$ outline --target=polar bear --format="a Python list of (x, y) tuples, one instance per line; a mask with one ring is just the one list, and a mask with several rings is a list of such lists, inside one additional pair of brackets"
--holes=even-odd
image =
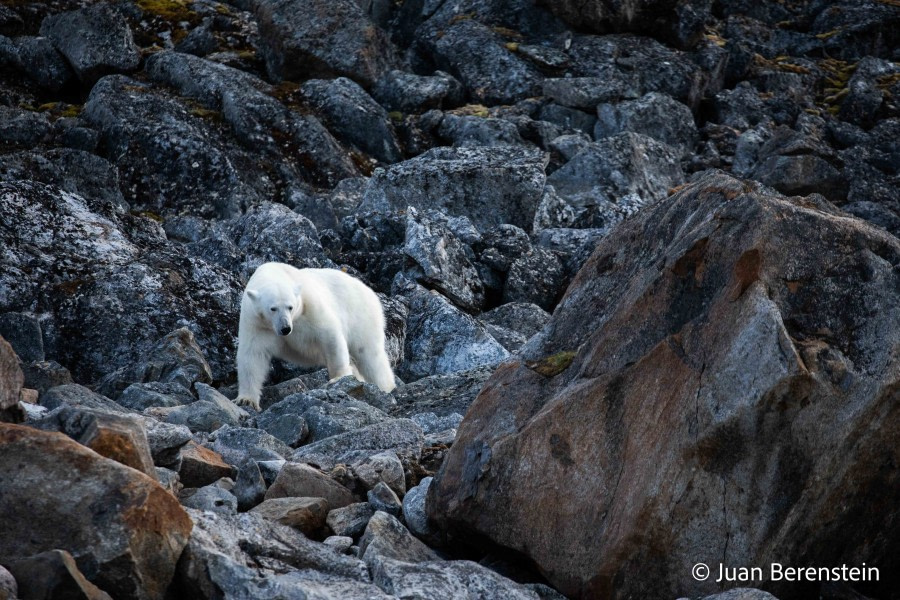
[(331, 269), (296, 268), (282, 263), (270, 262), (259, 266), (249, 280), (242, 298), (239, 326), (237, 361), (239, 392), (235, 403), (260, 410), (259, 399), (273, 357), (304, 366), (326, 366), (331, 380), (352, 374), (359, 380), (373, 383), (387, 393), (395, 388), (394, 376), (385, 349), (385, 320), (381, 304), (376, 294), (362, 282), (339, 270)]

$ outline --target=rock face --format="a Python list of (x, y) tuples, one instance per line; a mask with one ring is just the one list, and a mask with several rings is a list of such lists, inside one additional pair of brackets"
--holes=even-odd
[[(721, 174), (708, 174), (659, 206), (641, 213), (602, 242), (575, 279), (547, 327), (521, 350), (522, 360), (498, 368), (468, 412), (444, 466), (430, 487), (427, 502), (429, 517), (448, 531), (471, 531), (528, 554), (556, 587), (571, 597), (659, 597), (713, 592), (716, 584), (696, 582), (689, 574), (693, 562), (762, 565), (775, 561), (832, 564), (868, 560), (896, 574), (898, 530), (877, 515), (900, 500), (897, 471), (881, 466), (896, 463), (900, 418), (897, 401), (900, 300), (897, 296), (899, 240), (858, 220), (848, 219), (819, 198), (787, 199)], [(789, 244), (798, 234), (816, 237), (816, 245)]]
[(81, 572), (93, 583), (115, 597), (162, 599), (175, 571), (175, 564), (191, 533), (191, 520), (176, 499), (149, 477), (88, 450), (61, 434), (47, 433), (16, 425), (0, 424), (0, 473), (4, 482), (0, 505), (4, 535), (0, 537), (0, 563), (56, 549), (64, 549), (72, 554)]

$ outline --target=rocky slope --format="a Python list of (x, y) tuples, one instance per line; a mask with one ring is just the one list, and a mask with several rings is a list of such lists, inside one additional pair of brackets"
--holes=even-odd
[[(806, 564), (863, 561), (897, 573), (897, 407), (900, 366), (900, 144), (900, 8), (894, 0), (539, 2), (528, 0), (232, 0), (0, 1), (0, 469), (0, 598), (241, 598), (661, 598), (718, 593), (723, 598), (771, 599), (767, 592), (692, 580), (695, 561), (750, 567), (773, 560)], [(325, 374), (275, 363), (258, 415), (234, 406), (237, 317), (243, 284), (259, 263), (342, 268), (379, 291), (387, 315), (388, 353), (403, 384), (391, 395), (349, 379), (328, 383)], [(782, 597), (890, 597), (896, 580), (856, 588), (762, 582), (751, 582)]]

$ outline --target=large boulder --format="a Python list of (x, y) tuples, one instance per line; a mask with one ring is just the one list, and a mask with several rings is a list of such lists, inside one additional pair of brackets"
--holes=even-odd
[[(874, 564), (882, 568), (881, 590), (895, 589), (900, 568), (898, 504), (900, 497), (897, 438), (900, 433), (898, 341), (900, 337), (899, 240), (884, 231), (844, 215), (819, 197), (788, 198), (713, 171), (667, 200), (627, 221), (601, 243), (573, 282), (548, 325), (521, 350), (522, 359), (499, 367), (469, 410), (450, 453), (428, 492), (427, 509), (431, 520), (445, 530), (480, 535), (527, 554), (558, 589), (571, 597), (671, 597), (712, 593), (718, 585), (690, 577), (692, 564), (767, 565), (773, 562), (808, 565)], [(772, 593), (796, 593), (789, 583), (768, 582)]]
[(190, 536), (192, 521), (177, 500), (150, 477), (99, 455), (61, 434), (44, 432), (18, 425), (0, 424), (0, 478), (4, 483), (0, 498), (0, 564), (56, 549), (68, 551), (75, 559), (79, 570), (93, 583), (113, 596), (141, 599), (163, 599), (174, 574), (176, 563)]
[(0, 336), (0, 421), (20, 421), (22, 417), (19, 407), (24, 378), (17, 356), (10, 345), (4, 338)]
[(369, 87), (395, 62), (395, 51), (386, 33), (376, 26), (364, 13), (359, 3), (352, 0), (325, 1), (321, 0), (257, 0), (255, 4), (259, 27), (261, 51), (270, 76), (275, 79), (290, 79), (344, 76)]

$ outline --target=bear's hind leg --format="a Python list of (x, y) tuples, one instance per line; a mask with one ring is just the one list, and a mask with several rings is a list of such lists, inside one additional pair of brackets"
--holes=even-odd
[(355, 375), (354, 370), (351, 366), (349, 353), (346, 342), (342, 336), (336, 336), (322, 344), (326, 356), (326, 364), (329, 374), (329, 381), (334, 381), (348, 375)]
[(361, 348), (354, 356), (354, 360), (357, 364), (363, 381), (367, 381), (376, 385), (384, 392), (391, 392), (396, 388), (395, 383), (394, 376), (389, 360), (385, 351), (381, 348), (376, 347), (374, 348)]

